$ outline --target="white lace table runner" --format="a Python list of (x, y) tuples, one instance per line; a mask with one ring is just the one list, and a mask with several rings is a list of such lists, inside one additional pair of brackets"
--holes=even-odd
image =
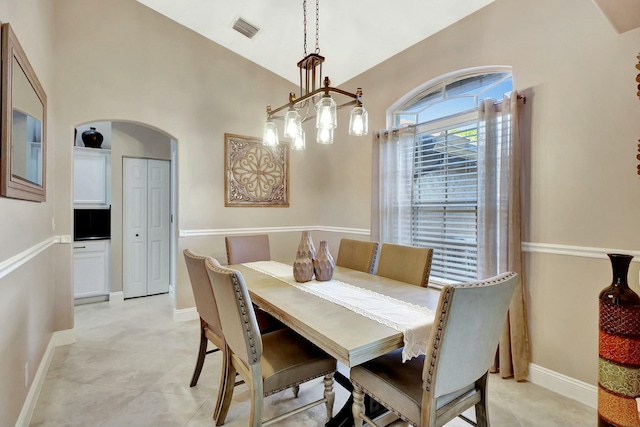
[(403, 362), (419, 355), (425, 355), (430, 329), (434, 321), (435, 313), (427, 308), (396, 299), (370, 290), (354, 286), (334, 279), (321, 282), (314, 280), (303, 283), (296, 282), (293, 276), (292, 266), (273, 261), (260, 261), (241, 264), (247, 267), (268, 275), (316, 296), (323, 298), (383, 324), (403, 333), (404, 341), (404, 347), (402, 353)]

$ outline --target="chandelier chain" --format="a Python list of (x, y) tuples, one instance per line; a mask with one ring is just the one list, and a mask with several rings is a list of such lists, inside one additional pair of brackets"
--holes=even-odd
[(304, 38), (304, 55), (306, 58), (307, 54), (307, 23), (306, 0), (304, 0), (303, 3), (303, 18)]
[(316, 0), (316, 36), (315, 53), (318, 54), (320, 53), (319, 42), (319, 0)]

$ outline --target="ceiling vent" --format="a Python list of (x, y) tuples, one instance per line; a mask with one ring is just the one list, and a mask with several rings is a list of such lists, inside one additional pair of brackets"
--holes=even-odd
[(259, 28), (240, 17), (235, 21), (232, 28), (248, 38), (251, 39), (257, 34), (260, 29)]

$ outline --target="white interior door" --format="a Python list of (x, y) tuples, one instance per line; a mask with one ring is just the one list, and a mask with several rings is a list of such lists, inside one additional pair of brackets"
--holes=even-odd
[(170, 279), (170, 172), (170, 162), (150, 159), (147, 165), (147, 195), (147, 230), (148, 234), (147, 241), (147, 295), (169, 292)]
[(137, 297), (147, 295), (147, 163), (147, 159), (123, 158), (123, 292), (125, 298)]
[(170, 281), (170, 162), (163, 160), (124, 158), (123, 169), (123, 288), (124, 298), (129, 298), (169, 292)]

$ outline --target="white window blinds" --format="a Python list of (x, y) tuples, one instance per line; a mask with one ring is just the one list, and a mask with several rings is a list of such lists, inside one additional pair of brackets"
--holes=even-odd
[(477, 263), (478, 175), (477, 136), (477, 114), (471, 113), (417, 126), (413, 159), (413, 171), (411, 245), (434, 248), (434, 254), (431, 271), (431, 277), (448, 281), (467, 281), (476, 279)]

